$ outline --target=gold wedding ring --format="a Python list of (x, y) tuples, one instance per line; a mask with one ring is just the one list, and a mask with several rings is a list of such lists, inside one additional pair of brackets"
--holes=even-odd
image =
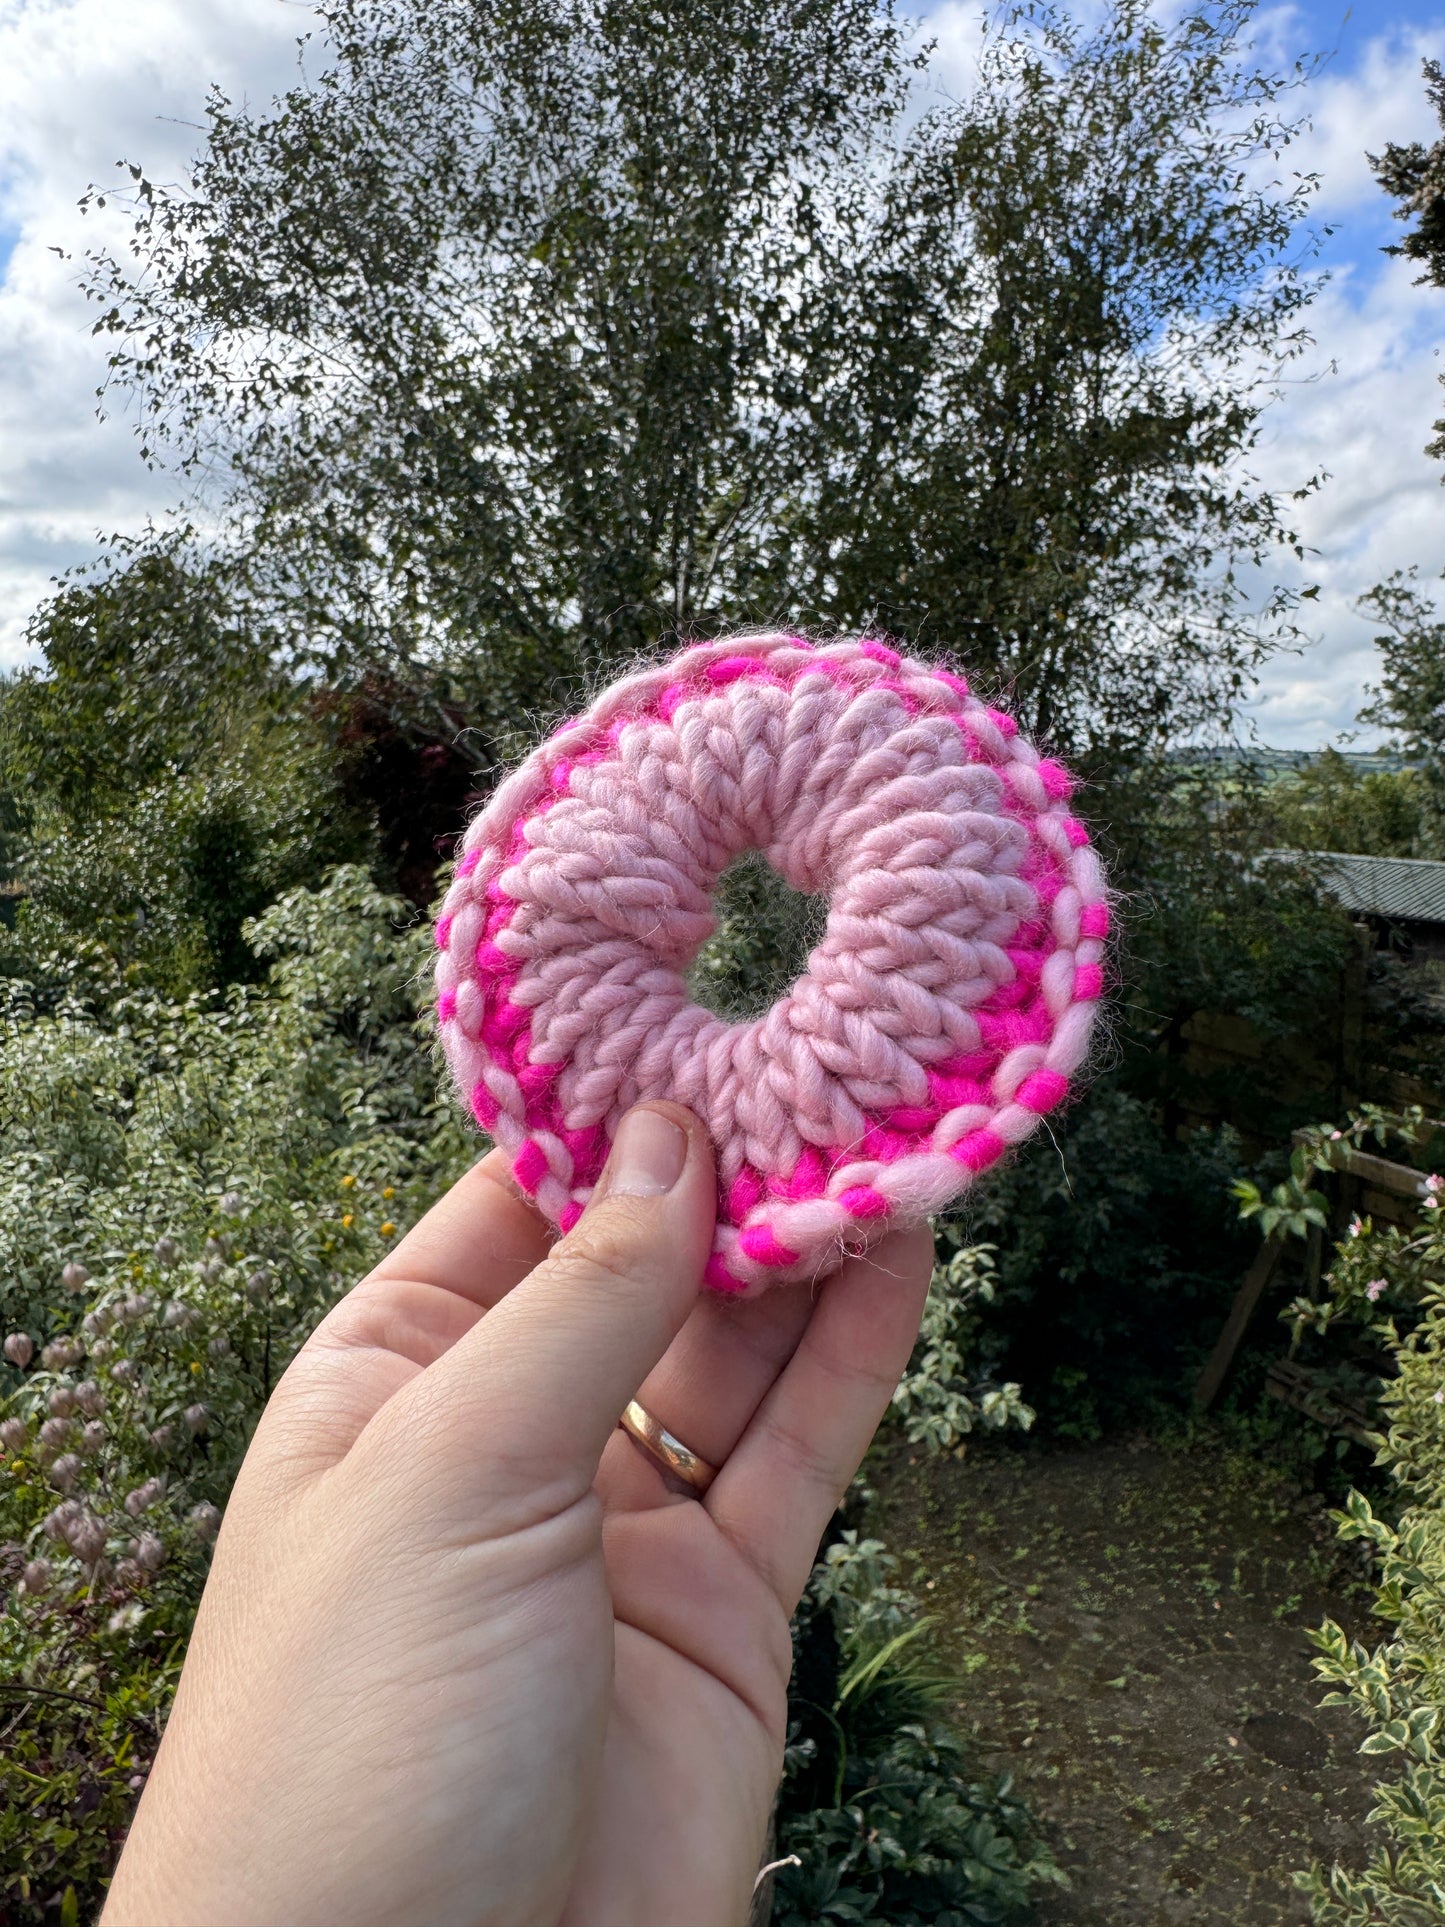
[(626, 1407), (619, 1422), (622, 1428), (660, 1465), (688, 1486), (700, 1497), (717, 1475), (717, 1469), (690, 1450), (634, 1399)]

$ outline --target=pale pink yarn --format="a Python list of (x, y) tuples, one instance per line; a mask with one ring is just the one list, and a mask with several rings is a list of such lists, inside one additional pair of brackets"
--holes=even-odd
[[(479, 1123), (512, 1155), (515, 1178), (553, 1222), (568, 1230), (590, 1195), (620, 1115), (641, 1098), (671, 1097), (708, 1124), (720, 1161), (719, 1225), (707, 1282), (733, 1294), (828, 1274), (848, 1253), (947, 1204), (1061, 1102), (1085, 1057), (1100, 993), (1108, 910), (1101, 866), (1068, 802), (1072, 781), (954, 675), (867, 639), (816, 645), (794, 635), (765, 635), (704, 643), (617, 683), (531, 755), (470, 825), (437, 928), (438, 1016), (450, 1066)], [(801, 978), (761, 1019), (731, 1024), (691, 1001), (682, 974), (715, 925), (710, 892), (730, 860), (755, 848), (799, 891), (829, 895), (828, 925)]]

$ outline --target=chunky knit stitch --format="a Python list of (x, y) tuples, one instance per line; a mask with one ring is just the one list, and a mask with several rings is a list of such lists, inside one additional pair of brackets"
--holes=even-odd
[[(827, 1274), (850, 1252), (947, 1204), (1065, 1100), (1086, 1053), (1100, 991), (1109, 914), (1100, 863), (1070, 805), (1071, 778), (1023, 739), (1010, 717), (973, 698), (961, 678), (868, 639), (817, 645), (789, 634), (706, 642), (616, 684), (533, 753), (470, 825), (436, 931), (439, 1024), (452, 1071), (479, 1124), (511, 1154), (515, 1179), (555, 1224), (570, 1229), (592, 1191), (620, 1115), (640, 1098), (675, 1098), (705, 1120), (719, 1153), (719, 1221), (708, 1284), (730, 1294)], [(761, 1019), (732, 1024), (690, 1000), (683, 973), (715, 925), (710, 893), (730, 860), (754, 848), (797, 890), (830, 897), (827, 927), (802, 976)]]

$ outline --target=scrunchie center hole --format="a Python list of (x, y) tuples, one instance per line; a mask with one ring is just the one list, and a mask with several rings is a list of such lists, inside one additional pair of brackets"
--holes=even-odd
[(804, 972), (809, 954), (823, 934), (827, 922), (828, 898), (799, 892), (778, 875), (758, 851), (746, 851), (729, 865), (712, 892), (718, 927), (704, 943), (686, 973), (691, 999), (730, 1023), (761, 1017)]

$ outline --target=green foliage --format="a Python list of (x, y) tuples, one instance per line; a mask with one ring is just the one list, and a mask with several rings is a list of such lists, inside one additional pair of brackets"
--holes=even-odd
[[(1438, 1743), (1445, 1706), (1445, 1274), (1445, 1181), (1432, 1173), (1422, 1178), (1422, 1207), (1417, 1224), (1378, 1227), (1356, 1214), (1336, 1245), (1318, 1297), (1299, 1296), (1282, 1314), (1296, 1333), (1322, 1335), (1341, 1322), (1357, 1328), (1353, 1350), (1380, 1363), (1373, 1389), (1382, 1429), (1373, 1438), (1376, 1465), (1387, 1477), (1385, 1505), (1353, 1489), (1334, 1518), (1342, 1540), (1370, 1546), (1376, 1563), (1375, 1612), (1393, 1631), (1374, 1648), (1352, 1639), (1331, 1619), (1310, 1636), (1317, 1650), (1315, 1672), (1330, 1688), (1323, 1703), (1353, 1707), (1369, 1728), (1360, 1749), (1390, 1772), (1368, 1817), (1386, 1836), (1362, 1870), (1318, 1865), (1296, 1877), (1319, 1927), (1425, 1927), (1445, 1909), (1445, 1758)], [(1291, 1184), (1300, 1191), (1311, 1176), (1340, 1168), (1350, 1148), (1420, 1145), (1428, 1126), (1419, 1109), (1395, 1113), (1369, 1105), (1340, 1125), (1312, 1127), (1297, 1146)], [(1273, 1235), (1303, 1235), (1319, 1222), (1314, 1214), (1280, 1210)], [(1269, 1228), (1268, 1209), (1252, 1186), (1240, 1186), (1245, 1211)]]
[(1431, 785), (1417, 768), (1360, 771), (1336, 750), (1328, 749), (1310, 765), (1270, 786), (1263, 800), (1270, 819), (1271, 839), (1284, 847), (1308, 851), (1328, 851), (1399, 857), (1438, 855), (1433, 833)]
[[(1120, 905), (1119, 982), (1089, 1090), (968, 1201), (968, 1238), (995, 1246), (999, 1296), (981, 1341), (993, 1376), (1019, 1381), (1045, 1432), (1085, 1442), (1117, 1427), (1164, 1423), (1179, 1412), (1227, 1314), (1251, 1250), (1233, 1222), (1228, 1195), (1246, 1153), (1288, 1141), (1291, 1130), (1341, 1103), (1342, 1026), (1367, 1019), (1360, 1057), (1422, 1072), (1434, 1027), (1413, 991), (1383, 1023), (1350, 920), (1305, 871), (1254, 861), (1272, 841), (1267, 788), (1247, 763), (1182, 756), (1136, 772), (1090, 804), (1114, 842), (1113, 874), (1131, 889)], [(1205, 1023), (1219, 1023), (1251, 1047), (1236, 1057), (1195, 1048)]]
[(968, 98), (909, 93), (921, 56), (889, 9), (847, 0), (780, 9), (761, 0), (662, 10), (641, 0), (573, 0), (541, 10), (512, 1), (330, 0), (313, 74), (261, 112), (213, 94), (191, 178), (170, 188), (130, 164), (131, 254), (91, 257), (87, 286), (149, 459), (221, 468), (231, 492), (215, 505), (257, 605), (290, 652), (331, 666), (384, 663), (407, 680), (422, 660), (443, 659), (493, 752), (521, 716), (555, 706), (557, 680), (651, 647), (659, 634), (758, 621), (885, 625), (918, 642), (956, 646), (1059, 740), (1122, 754), (1225, 712), (1285, 613), (1248, 611), (1236, 570), (1290, 541), (1283, 504), (1239, 468), (1278, 375), (1304, 344), (1299, 229), (1314, 183), (1258, 164), (1292, 137), (1285, 97), (1304, 75), (1257, 70), (1247, 35), (1253, 0), (1206, 0), (1166, 28), (1141, 0), (1118, 0), (1088, 30), (1052, 6), (995, 5)]
[(508, 725), (599, 646), (612, 659), (728, 604), (734, 617), (767, 609), (769, 557), (797, 467), (785, 429), (804, 401), (810, 334), (839, 328), (829, 234), (857, 227), (858, 158), (900, 107), (906, 56), (898, 28), (863, 0), (828, 0), (786, 11), (752, 0), (671, 12), (638, 3), (421, 7), (412, 0), (340, 0), (324, 10), (320, 72), (261, 115), (212, 98), (205, 151), (185, 189), (137, 180), (136, 263), (97, 262), (91, 288), (116, 339), (116, 377), (137, 395), (147, 448), (162, 434), (187, 464), (224, 440), (255, 522), (255, 548), (309, 649), (394, 662), (438, 643), (486, 668), (469, 686), (483, 729)]
[(1157, 1107), (1106, 1077), (1057, 1125), (1055, 1136), (1030, 1146), (972, 1202), (966, 1220), (969, 1235), (996, 1247), (998, 1297), (977, 1349), (991, 1376), (1018, 1380), (1046, 1432), (1086, 1441), (1111, 1428), (1151, 1421), (1182, 1402), (1236, 1290), (1247, 1247), (1232, 1231), (1225, 1190), (1239, 1162), (1237, 1140), (1227, 1131), (1197, 1131), (1185, 1142), (1166, 1136)]
[(826, 919), (826, 901), (795, 892), (756, 851), (730, 865), (713, 893), (718, 925), (687, 971), (690, 991), (697, 1000), (732, 1021), (749, 1020), (763, 1014), (806, 969), (808, 953), (821, 936)]
[(98, 814), (115, 814), (134, 791), (207, 764), (217, 742), (250, 725), (266, 696), (279, 708), (282, 691), (272, 678), (266, 654), (251, 641), (228, 602), (223, 571), (202, 561), (184, 535), (155, 543), (116, 542), (95, 567), (72, 577), (36, 612), (26, 641), (44, 660), (44, 670), (21, 673), (7, 691), (4, 737), (6, 777), (28, 791), (39, 789), (76, 821)]
[(1007, 1778), (984, 1783), (970, 1776), (965, 1749), (944, 1730), (911, 1724), (847, 1775), (842, 1805), (807, 1809), (779, 1831), (779, 1842), (805, 1862), (802, 1870), (784, 1869), (779, 1876), (774, 1918), (780, 1927), (810, 1927), (817, 1922), (880, 1921), (895, 1927), (1000, 1927), (1028, 1919), (1031, 1894), (1039, 1885), (1057, 1881), (1055, 1864), (1034, 1837), (1031, 1817)]
[[(1358, 1322), (1385, 1355), (1391, 1372), (1379, 1390), (1384, 1417), (1375, 1463), (1387, 1471), (1399, 1502), (1386, 1517), (1357, 1490), (1335, 1516), (1341, 1537), (1371, 1546), (1377, 1565), (1375, 1610), (1392, 1631), (1371, 1649), (1329, 1620), (1314, 1635), (1316, 1672), (1331, 1688), (1325, 1703), (1352, 1706), (1370, 1729), (1360, 1748), (1387, 1772), (1369, 1817), (1386, 1838), (1362, 1870), (1317, 1867), (1297, 1877), (1321, 1927), (1425, 1927), (1445, 1911), (1445, 1755), (1441, 1748), (1445, 1693), (1445, 1288), (1445, 1212), (1440, 1207), (1445, 1184), (1433, 1179), (1418, 1227), (1381, 1230), (1356, 1219), (1325, 1281), (1331, 1313)], [(1419, 1138), (1420, 1117), (1379, 1114), (1351, 1121), (1346, 1136)], [(1312, 1149), (1326, 1161), (1342, 1135), (1319, 1133)]]
[[(1383, 1149), (1394, 1140), (1413, 1147), (1424, 1139), (1428, 1125), (1419, 1106), (1395, 1113), (1376, 1105), (1363, 1105), (1337, 1127), (1318, 1125), (1300, 1130), (1291, 1152), (1290, 1175), (1266, 1196), (1253, 1181), (1239, 1180), (1231, 1187), (1242, 1219), (1257, 1218), (1263, 1236), (1304, 1239), (1329, 1228), (1328, 1201), (1310, 1180), (1343, 1167), (1348, 1152), (1371, 1143)], [(1427, 1217), (1425, 1235), (1392, 1224), (1376, 1229), (1370, 1219), (1353, 1216), (1344, 1240), (1337, 1244), (1324, 1298), (1298, 1297), (1282, 1315), (1293, 1323), (1296, 1340), (1306, 1327), (1321, 1335), (1342, 1315), (1372, 1321), (1369, 1308), (1391, 1285), (1405, 1291), (1427, 1285), (1434, 1256)], [(1440, 1181), (1424, 1178), (1426, 1208), (1433, 1212)]]
[(89, 580), (72, 580), (38, 613), (30, 633), (44, 660), (0, 687), (0, 796), (9, 796), (20, 828), (9, 862), (26, 889), (12, 935), (0, 942), (0, 972), (44, 986), (74, 983), (78, 961), (93, 995), (113, 995), (142, 981), (178, 995), (256, 972), (242, 926), (283, 891), (318, 880), (329, 864), (368, 853), (366, 823), (342, 801), (333, 749), (301, 686), (274, 672), (265, 653), (224, 609), (225, 577), (176, 544), (136, 548)]
[[(877, 1543), (848, 1530), (830, 1547), (815, 1572), (794, 1632), (801, 1650), (778, 1823), (778, 1853), (796, 1855), (801, 1865), (779, 1871), (773, 1918), (782, 1926), (869, 1920), (904, 1927), (1001, 1927), (1026, 1919), (1030, 1896), (1044, 1883), (1064, 1884), (1062, 1875), (1007, 1778), (982, 1779), (971, 1768), (968, 1749), (939, 1719), (958, 1686), (931, 1665), (918, 1599), (897, 1583), (898, 1562)], [(821, 1642), (833, 1661), (821, 1669), (808, 1659)], [(808, 1699), (809, 1685), (824, 1697)]]
[[(993, 1303), (996, 1289), (993, 1246), (960, 1244), (935, 1268), (915, 1348), (892, 1401), (892, 1410), (900, 1416), (906, 1440), (937, 1450), (956, 1448), (974, 1429), (995, 1430), (1015, 1425), (1027, 1431), (1036, 1416), (1022, 1398), (1020, 1385), (1011, 1381), (1000, 1385), (980, 1376), (976, 1365), (970, 1368), (982, 1322), (975, 1307)], [(956, 1240), (956, 1232), (941, 1239), (945, 1247)]]
[(1251, 634), (1234, 569), (1292, 542), (1282, 501), (1254, 485), (1244, 466), (1271, 383), (1306, 341), (1299, 317), (1312, 291), (1290, 246), (1314, 188), (1310, 176), (1266, 189), (1251, 160), (1292, 137), (1284, 97), (1303, 76), (1258, 70), (1249, 49), (1250, 0), (1193, 6), (1166, 26), (1143, 0), (1120, 0), (1079, 20), (1062, 6), (1004, 4), (988, 9), (976, 83), (965, 101), (926, 115), (887, 184), (877, 263), (860, 281), (856, 333), (873, 359), (822, 521), (841, 592), (826, 606), (842, 620), (874, 615), (907, 637), (938, 637), (1007, 685), (1027, 720), (1095, 769), (1115, 769), (1195, 724), (1211, 730), (1232, 707), (1284, 609), (1280, 599)]
[(110, 995), (142, 983), (178, 996), (256, 974), (256, 960), (243, 935), (245, 924), (285, 890), (320, 876), (338, 843), (365, 843), (364, 835), (338, 828), (325, 802), (332, 787), (328, 769), (308, 746), (283, 742), (245, 754), (215, 773), (176, 778), (131, 795), (114, 815), (73, 822), (59, 813), (37, 808), (20, 870), (31, 894), (21, 903), (12, 936), (0, 956), (7, 974), (29, 977), (39, 992), (51, 992), (80, 969), (93, 996)]
[(1436, 858), (1445, 857), (1445, 624), (1438, 617), (1435, 605), (1417, 590), (1415, 572), (1394, 575), (1361, 600), (1363, 609), (1386, 626), (1375, 639), (1382, 656), (1382, 680), (1360, 719), (1391, 730), (1403, 751), (1417, 762), (1422, 803), (1420, 828), (1411, 854)]
[[(1273, 840), (1269, 790), (1250, 766), (1232, 767), (1180, 761), (1149, 772), (1110, 800), (1118, 849), (1117, 865), (1138, 893), (1138, 914), (1130, 919), (1126, 1022), (1155, 1052), (1172, 1050), (1184, 1025), (1200, 1010), (1242, 1017), (1271, 1041), (1328, 1029), (1338, 1000), (1341, 973), (1357, 947), (1348, 919), (1304, 870), (1255, 863)], [(1279, 1135), (1284, 1117), (1258, 1111), (1245, 1121), (1262, 1136)], [(1273, 1080), (1258, 1094), (1257, 1103), (1278, 1102)]]
[(142, 988), (98, 1012), (72, 994), (47, 1010), (12, 984), (0, 1029), (0, 1325), (28, 1341), (0, 1361), (0, 1680), (0, 1903), (17, 1924), (45, 1920), (68, 1882), (91, 1913), (165, 1717), (221, 1510), (260, 1409), (281, 1371), (319, 1317), (473, 1153), (471, 1138), (435, 1096), (434, 1072), (417, 1029), (412, 987), (422, 951), (405, 906), (379, 895), (362, 871), (340, 869), (319, 890), (282, 897), (245, 934), (270, 971), (265, 983), (174, 1001)]
[(1270, 1237), (1280, 1233), (1304, 1238), (1311, 1227), (1328, 1228), (1327, 1202), (1323, 1194), (1307, 1182), (1316, 1167), (1306, 1146), (1298, 1145), (1292, 1150), (1290, 1174), (1284, 1181), (1274, 1186), (1266, 1197), (1252, 1180), (1238, 1180), (1231, 1189), (1238, 1200), (1241, 1218), (1258, 1217), (1263, 1236)]
[[(1422, 142), (1387, 143), (1382, 156), (1373, 160), (1376, 176), (1386, 194), (1400, 203), (1394, 212), (1401, 221), (1417, 220), (1418, 226), (1390, 251), (1425, 264), (1423, 279), (1445, 287), (1445, 137), (1427, 149)], [(1438, 61), (1426, 60), (1422, 64), (1428, 97), (1445, 129), (1445, 74)]]
[[(1445, 135), (1427, 148), (1423, 142), (1387, 143), (1381, 157), (1370, 156), (1376, 177), (1386, 194), (1396, 201), (1395, 218), (1417, 225), (1389, 251), (1423, 264), (1420, 280), (1445, 288)], [(1426, 60), (1422, 63), (1428, 98), (1445, 129), (1445, 72), (1438, 61)], [(1445, 422), (1436, 422), (1437, 437), (1427, 451), (1445, 457)]]

